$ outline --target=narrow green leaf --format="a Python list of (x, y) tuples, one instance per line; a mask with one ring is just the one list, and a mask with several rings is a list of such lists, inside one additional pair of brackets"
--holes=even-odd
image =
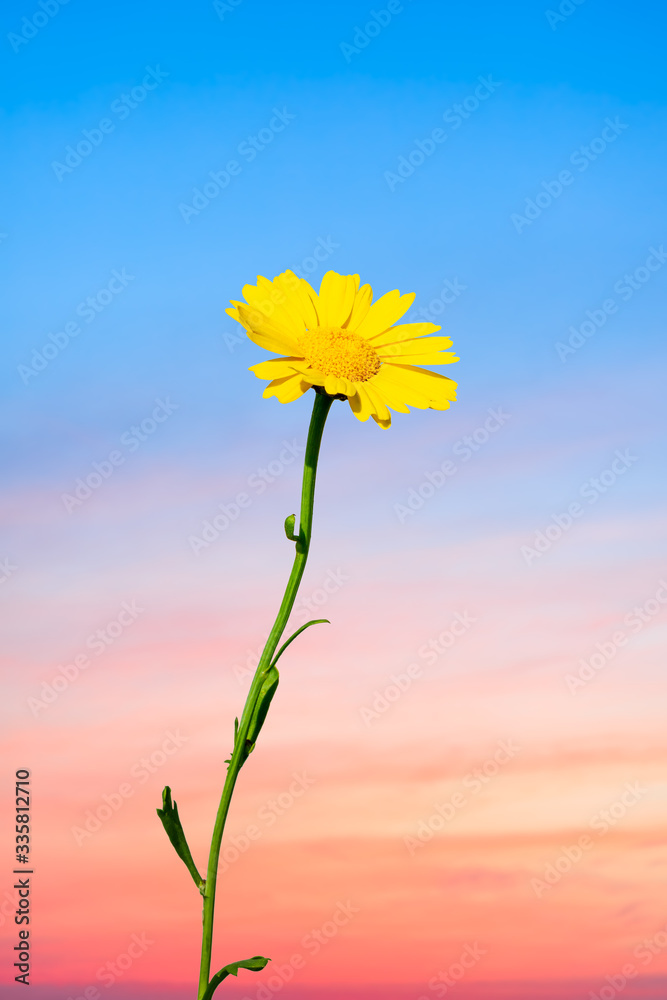
[(228, 964), (212, 977), (205, 992), (202, 997), (202, 1000), (210, 1000), (215, 990), (228, 975), (238, 976), (238, 970), (242, 968), (251, 971), (260, 971), (265, 968), (270, 959), (260, 956), (256, 956), (247, 960)]
[(245, 760), (252, 750), (263, 725), (279, 682), (279, 674), (277, 668), (271, 664), (268, 668), (260, 690), (246, 735), (245, 748)]
[(196, 867), (181, 824), (176, 803), (172, 802), (170, 786), (166, 786), (163, 791), (163, 808), (156, 810), (166, 832), (176, 852), (186, 866), (199, 890), (202, 892), (206, 882), (200, 875)]
[(296, 637), (309, 627), (315, 624), (324, 623), (330, 624), (330, 621), (325, 619), (321, 619), (319, 620), (312, 620), (301, 626), (281, 647), (274, 657), (271, 665), (274, 667), (278, 660), (287, 647), (294, 641)]

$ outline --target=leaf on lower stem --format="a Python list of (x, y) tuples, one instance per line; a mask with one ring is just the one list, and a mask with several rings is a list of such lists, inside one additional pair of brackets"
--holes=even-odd
[(251, 971), (260, 971), (265, 968), (270, 959), (262, 956), (255, 956), (250, 959), (228, 964), (212, 977), (205, 992), (200, 1000), (210, 1000), (215, 990), (225, 978), (229, 975), (237, 976), (240, 968), (247, 969)]
[(272, 660), (272, 666), (276, 666), (275, 665), (282, 654), (291, 643), (307, 628), (315, 624), (326, 623), (330, 624), (330, 621), (325, 619), (318, 620), (313, 620), (309, 621), (296, 630), (294, 634), (283, 644)]
[(163, 791), (163, 808), (156, 810), (166, 832), (176, 852), (188, 869), (200, 892), (202, 891), (205, 884), (196, 867), (182, 827), (176, 803), (172, 802), (170, 786), (166, 786)]
[(246, 734), (244, 750), (244, 760), (251, 753), (264, 722), (279, 682), (279, 673), (276, 667), (272, 665), (267, 668), (266, 674), (259, 692), (251, 720)]

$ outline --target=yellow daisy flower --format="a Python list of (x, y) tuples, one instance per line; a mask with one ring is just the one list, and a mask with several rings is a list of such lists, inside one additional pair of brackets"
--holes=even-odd
[(459, 359), (444, 349), (452, 346), (449, 337), (428, 337), (441, 328), (428, 322), (394, 325), (412, 305), (415, 293), (402, 295), (396, 290), (386, 293), (372, 305), (372, 290), (369, 284), (359, 287), (360, 276), (326, 272), (317, 294), (308, 282), (287, 270), (270, 281), (258, 275), (257, 284), (243, 286), (245, 301), (233, 301), (227, 313), (243, 325), (250, 339), (262, 347), (283, 356), (256, 364), (249, 369), (259, 378), (271, 380), (263, 397), (276, 396), (283, 404), (295, 400), (312, 387), (321, 387), (327, 394), (347, 399), (356, 418), (365, 422), (370, 415), (383, 429), (391, 425), (390, 409), (407, 414), (408, 406), (445, 410), (455, 398), (455, 381), (414, 364), (449, 364)]

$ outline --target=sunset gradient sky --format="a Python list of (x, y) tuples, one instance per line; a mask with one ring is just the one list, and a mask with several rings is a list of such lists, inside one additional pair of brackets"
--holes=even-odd
[(192, 997), (198, 967), (200, 899), (155, 817), (164, 784), (171, 786), (198, 865), (204, 866), (227, 755), (255, 661), (280, 601), (293, 553), (281, 525), (296, 508), (312, 394), (288, 406), (266, 399), (248, 366), (267, 357), (223, 311), (246, 283), (296, 267), (317, 287), (326, 270), (360, 274), (376, 291), (417, 292), (410, 320), (429, 315), (455, 343), (460, 400), (449, 410), (397, 414), (389, 431), (356, 421), (346, 403), (333, 405), (322, 447), (312, 553), (293, 620), (331, 619), (301, 636), (283, 657), (280, 686), (258, 746), (241, 774), (222, 855), (214, 965), (264, 953), (272, 964), (220, 987), (231, 998), (541, 1000), (662, 998), (667, 994), (667, 804), (664, 303), (667, 276), (665, 10), (658, 2), (558, 4), (446, 4), (430, 0), (274, 4), (264, 0), (53, 5), (11, 0), (0, 13), (4, 54), (1, 252), (6, 260), (1, 585), (4, 614), (1, 788), (4, 847), (0, 910), (3, 997), (13, 995), (13, 772), (30, 767), (34, 802), (33, 998), (76, 999), (89, 986), (122, 998)]

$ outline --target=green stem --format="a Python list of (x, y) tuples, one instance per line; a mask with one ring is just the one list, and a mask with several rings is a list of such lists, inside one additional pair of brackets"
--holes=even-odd
[(297, 537), (294, 563), (276, 619), (263, 651), (250, 688), (239, 725), (216, 818), (211, 845), (205, 886), (203, 890), (203, 929), (198, 1000), (202, 1000), (209, 985), (211, 962), (214, 910), (219, 857), (223, 832), (237, 777), (247, 755), (245, 751), (246, 736), (260, 689), (292, 610), (305, 567), (310, 545), (317, 464), (324, 425), (334, 397), (316, 391), (305, 453), (300, 516), (300, 530)]

